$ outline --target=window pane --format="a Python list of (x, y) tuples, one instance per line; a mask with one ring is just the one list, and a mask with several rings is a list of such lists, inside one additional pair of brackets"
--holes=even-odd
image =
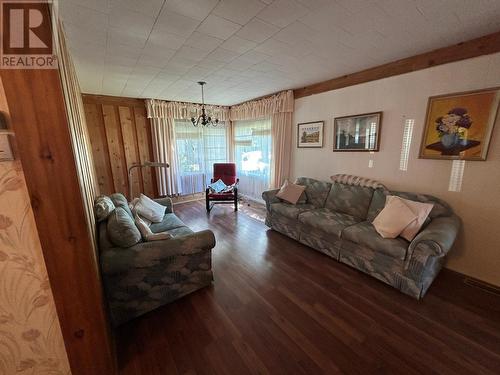
[(194, 127), (190, 120), (175, 120), (175, 131), (178, 163), (180, 178), (180, 188), (182, 194), (191, 194), (205, 191), (205, 186), (209, 183), (213, 173), (213, 163), (222, 162), (226, 162), (227, 158), (227, 128), (223, 122), (218, 124), (217, 127)]
[(269, 188), (270, 182), (271, 154), (271, 149), (272, 145), (271, 138), (271, 123), (270, 119), (262, 119), (264, 120), (240, 121), (236, 121), (234, 128), (234, 137), (235, 161), (237, 165), (238, 177), (240, 178), (239, 191), (243, 194), (260, 200), (262, 192)]

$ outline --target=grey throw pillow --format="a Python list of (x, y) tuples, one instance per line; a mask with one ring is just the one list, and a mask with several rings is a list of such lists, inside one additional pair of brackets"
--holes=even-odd
[(94, 207), (94, 211), (96, 218), (98, 222), (105, 220), (115, 209), (115, 205), (114, 204), (110, 198), (104, 195), (101, 195), (95, 199)]
[(110, 241), (116, 246), (122, 247), (124, 248), (133, 246), (141, 241), (141, 234), (134, 221), (123, 207), (117, 207), (109, 216), (107, 224), (107, 231)]

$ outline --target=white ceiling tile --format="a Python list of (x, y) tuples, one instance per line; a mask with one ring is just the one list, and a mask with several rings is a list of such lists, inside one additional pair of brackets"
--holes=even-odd
[(259, 43), (264, 41), (276, 33), (280, 30), (277, 26), (272, 25), (258, 19), (253, 19), (244, 26), (238, 31), (236, 35), (242, 38), (253, 41)]
[[(110, 6), (111, 11), (118, 8), (126, 8), (133, 11), (137, 12), (150, 17), (156, 17), (158, 14), (165, 0), (143, 0), (139, 1), (135, 0), (109, 0)], [(99, 0), (91, 0), (94, 1), (101, 1)]]
[(148, 42), (146, 46), (151, 45), (156, 47), (153, 48), (165, 48), (177, 50), (185, 43), (186, 37), (168, 33), (162, 30), (159, 30), (155, 28), (149, 37)]
[(224, 40), (228, 38), (236, 32), (242, 27), (235, 23), (214, 15), (209, 15), (201, 24), (196, 31)]
[(224, 40), (203, 34), (199, 32), (195, 31), (191, 35), (185, 42), (185, 46), (193, 47), (209, 52), (213, 51), (216, 47), (217, 48)]
[(207, 58), (211, 60), (221, 61), (226, 62), (228, 62), (234, 59), (240, 55), (239, 53), (221, 48), (222, 47), (219, 47), (208, 55)]
[(73, 24), (78, 27), (82, 29), (93, 29), (106, 30), (109, 24), (108, 21), (108, 14), (104, 13), (78, 5), (74, 5), (66, 7), (62, 7), (60, 11), (60, 15), (63, 19), (65, 24)]
[(157, 22), (153, 31), (164, 32), (179, 35), (186, 38), (198, 27), (200, 21), (195, 19), (174, 13), (168, 12), (163, 9), (158, 17)]
[(213, 11), (213, 14), (242, 25), (246, 24), (250, 20), (262, 10), (266, 5), (266, 4), (258, 0), (221, 0), (217, 5)]
[(126, 8), (117, 7), (112, 9), (109, 15), (109, 26), (120, 29), (125, 29), (127, 33), (132, 34), (137, 34), (143, 36), (147, 36), (151, 31), (155, 21), (155, 17), (151, 16), (147, 16), (138, 12), (133, 11)]
[(255, 63), (258, 63), (263, 61), (267, 59), (270, 55), (266, 54), (253, 50), (252, 50), (245, 53), (239, 57), (239, 59)]
[(284, 27), (300, 18), (307, 14), (309, 10), (295, 0), (275, 0), (272, 4), (268, 6), (258, 14), (258, 18), (259, 18), (269, 23), (279, 27)]
[(221, 47), (225, 49), (243, 54), (244, 53), (256, 47), (258, 43), (244, 39), (241, 38), (237, 36), (232, 36), (223, 43), (222, 43)]
[(206, 18), (206, 17), (210, 12), (217, 4), (219, 0), (168, 0), (165, 5), (164, 8), (165, 11), (175, 13), (195, 19), (201, 21)]
[(110, 27), (107, 34), (108, 39), (107, 40), (108, 45), (113, 45), (118, 44), (130, 46), (134, 48), (143, 48), (145, 44), (147, 39), (147, 35), (136, 33), (127, 29), (121, 29), (123, 28), (118, 29)]
[(184, 59), (186, 59), (198, 62), (202, 60), (207, 56), (208, 52), (200, 49), (187, 46), (183, 46), (177, 51), (175, 56)]

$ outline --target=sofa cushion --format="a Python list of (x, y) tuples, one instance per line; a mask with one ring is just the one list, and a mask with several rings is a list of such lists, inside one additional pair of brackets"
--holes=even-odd
[(123, 207), (116, 207), (116, 209), (109, 215), (107, 223), (107, 232), (110, 240), (113, 245), (125, 248), (133, 246), (141, 241), (141, 234), (134, 221), (130, 215), (126, 211)]
[(127, 200), (123, 194), (119, 193), (115, 193), (109, 196), (116, 208), (117, 207), (122, 207), (129, 215), (132, 220), (134, 219), (133, 215), (131, 211), (128, 203)]
[[(447, 203), (436, 197), (430, 195), (396, 191), (389, 191), (381, 189), (375, 189), (368, 213), (367, 218), (371, 223), (384, 207), (386, 199), (386, 195), (394, 195), (405, 199), (425, 203), (430, 203), (435, 204), (429, 214), (429, 218), (432, 219), (444, 216), (449, 216), (454, 212)], [(431, 221), (427, 220), (425, 225)]]
[(185, 225), (175, 214), (171, 213), (167, 213), (166, 215), (165, 213), (163, 220), (159, 223), (155, 223), (151, 224), (150, 228), (153, 233), (165, 232), (166, 231), (176, 228), (180, 227), (184, 227)]
[(406, 255), (409, 244), (409, 242), (399, 237), (394, 239), (384, 239), (378, 234), (372, 224), (366, 221), (347, 227), (342, 233), (342, 239), (348, 240), (357, 244), (400, 260), (405, 260)]
[(299, 185), (306, 186), (305, 192), (307, 199), (307, 203), (313, 205), (317, 208), (323, 208), (332, 184), (328, 182), (316, 180), (311, 178), (300, 177), (294, 182)]
[(282, 186), (276, 196), (281, 199), (292, 204), (297, 204), (301, 196), (304, 194), (305, 186), (300, 185), (291, 183), (287, 179)]
[(112, 213), (115, 208), (115, 206), (111, 199), (108, 196), (102, 195), (98, 197), (97, 197), (94, 202), (94, 211), (97, 222), (100, 222), (108, 218), (108, 216)]
[(347, 227), (358, 223), (360, 220), (352, 216), (342, 213), (332, 211), (326, 208), (316, 209), (300, 214), (298, 218), (300, 223), (319, 229), (325, 233), (334, 235), (340, 237), (343, 230)]
[(373, 189), (368, 187), (356, 186), (338, 183), (334, 183), (328, 196), (325, 206), (327, 208), (347, 214), (358, 218), (362, 220), (366, 219), (373, 193)]
[(301, 213), (311, 210), (315, 208), (312, 204), (296, 204), (296, 205), (288, 203), (271, 203), (271, 212), (280, 215), (284, 216), (290, 219), (296, 220)]

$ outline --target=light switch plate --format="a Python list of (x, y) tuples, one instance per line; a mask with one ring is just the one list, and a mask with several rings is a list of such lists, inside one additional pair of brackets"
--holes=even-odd
[(14, 157), (10, 141), (9, 136), (8, 134), (0, 134), (0, 161), (9, 161), (14, 160)]
[(370, 158), (368, 165), (369, 168), (373, 168), (374, 161), (371, 159)]

